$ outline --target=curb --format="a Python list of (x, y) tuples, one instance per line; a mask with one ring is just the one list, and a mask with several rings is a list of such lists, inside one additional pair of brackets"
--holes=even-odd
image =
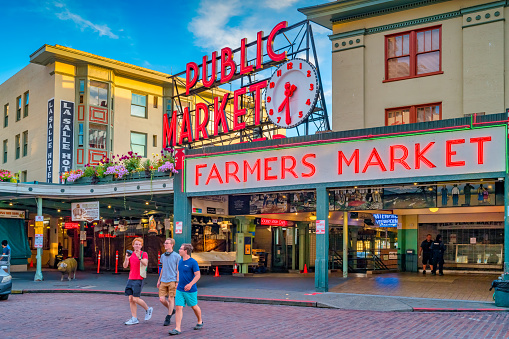
[[(199, 295), (197, 300), (246, 303), (255, 304), (281, 305), (288, 306), (311, 307), (330, 308), (334, 308), (334, 307), (313, 301), (277, 299), (261, 298), (251, 298), (227, 296)], [(124, 295), (124, 291), (102, 290), (67, 289), (40, 289), (36, 290), (12, 290), (11, 294), (39, 294), (62, 293), (71, 293), (94, 294), (107, 294)], [(142, 292), (141, 296), (158, 297), (158, 292)]]
[(476, 308), (478, 309), (471, 308), (473, 309), (467, 308), (413, 308), (414, 313), (415, 312), (445, 312), (443, 313), (450, 312), (509, 312), (509, 308)]
[[(347, 310), (349, 309), (346, 309), (316, 301), (279, 299), (261, 298), (252, 298), (228, 296), (204, 295), (199, 295), (198, 300), (208, 301), (231, 302), (254, 304), (277, 305), (284, 306), (310, 307)], [(67, 289), (37, 289), (35, 290), (12, 290), (11, 294), (40, 294), (63, 293), (99, 294), (105, 294), (124, 295), (124, 291), (104, 290)], [(509, 308), (427, 308), (413, 307), (412, 310), (404, 311), (391, 311), (394, 312), (444, 312), (442, 313), (451, 312), (509, 312)], [(140, 295), (150, 297), (158, 297), (158, 292), (142, 292)]]

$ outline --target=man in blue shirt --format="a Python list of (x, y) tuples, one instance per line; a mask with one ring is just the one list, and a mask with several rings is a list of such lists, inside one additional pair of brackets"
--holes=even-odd
[(175, 297), (176, 311), (176, 328), (168, 333), (171, 335), (176, 335), (181, 334), (181, 324), (183, 316), (183, 307), (190, 306), (193, 310), (198, 320), (197, 324), (194, 328), (194, 330), (202, 330), (203, 324), (201, 310), (197, 304), (197, 289), (196, 284), (201, 276), (199, 267), (197, 261), (190, 256), (194, 247), (190, 244), (182, 244), (179, 250), (179, 254), (182, 258), (178, 264), (178, 277), (177, 275), (178, 284)]

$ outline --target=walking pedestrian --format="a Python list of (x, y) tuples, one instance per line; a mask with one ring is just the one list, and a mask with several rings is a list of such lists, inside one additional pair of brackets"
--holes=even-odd
[(422, 256), (423, 274), (426, 274), (426, 269), (427, 265), (430, 265), (431, 271), (433, 271), (432, 254), (432, 252), (430, 248), (432, 243), (433, 243), (431, 234), (427, 234), (427, 235), (426, 239), (422, 242), (419, 251), (419, 258), (421, 258)]
[(178, 267), (178, 284), (175, 298), (176, 310), (176, 328), (168, 333), (171, 335), (177, 335), (181, 334), (181, 324), (183, 316), (183, 307), (190, 306), (194, 312), (197, 318), (197, 324), (194, 328), (194, 330), (200, 330), (203, 328), (203, 324), (200, 307), (198, 306), (197, 295), (197, 291), (196, 282), (201, 278), (199, 267), (197, 261), (190, 256), (194, 247), (190, 244), (182, 244), (179, 250), (179, 253), (182, 258), (179, 262)]
[[(137, 305), (141, 306), (145, 311), (145, 322), (151, 319), (153, 308), (148, 306), (141, 298), (141, 294), (144, 277), (142, 275), (146, 276), (146, 266), (148, 265), (148, 253), (140, 251), (143, 245), (143, 239), (138, 237), (132, 241), (134, 251), (127, 251), (123, 266), (125, 268), (130, 267), (129, 278), (125, 290), (125, 295), (129, 297), (130, 308), (132, 317), (124, 323), (127, 325), (132, 325), (140, 323), (137, 317)], [(140, 272), (143, 268), (145, 272)]]
[(442, 241), (441, 239), (441, 235), (439, 233), (436, 237), (435, 241), (432, 243), (430, 247), (432, 251), (433, 258), (432, 275), (436, 275), (436, 270), (438, 265), (439, 275), (443, 277), (443, 270), (444, 258), (445, 246)]
[(161, 270), (157, 284), (157, 288), (159, 289), (159, 301), (167, 308), (168, 312), (165, 318), (163, 325), (166, 326), (170, 325), (171, 317), (175, 312), (174, 308), (175, 304), (175, 297), (177, 285), (178, 264), (182, 257), (174, 251), (173, 248), (175, 244), (175, 240), (171, 238), (166, 238), (164, 245), (166, 252), (160, 257)]

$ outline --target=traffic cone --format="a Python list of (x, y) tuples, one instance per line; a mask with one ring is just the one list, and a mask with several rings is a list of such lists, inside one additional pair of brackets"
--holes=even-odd
[(306, 265), (305, 263), (303, 273), (306, 274), (308, 273), (307, 267), (307, 263)]
[(33, 259), (31, 257), (30, 268), (33, 268), (34, 267), (33, 263)]
[(214, 277), (220, 277), (219, 273), (218, 266), (216, 266), (216, 269)]
[(239, 273), (237, 268), (237, 264), (234, 265), (234, 269), (233, 273), (236, 274), (234, 273)]

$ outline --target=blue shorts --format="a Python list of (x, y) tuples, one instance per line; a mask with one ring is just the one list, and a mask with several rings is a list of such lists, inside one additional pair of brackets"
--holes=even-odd
[(183, 307), (188, 306), (192, 307), (197, 305), (198, 302), (197, 297), (197, 292), (183, 292), (179, 290), (176, 291), (175, 300), (175, 305), (177, 306), (181, 306)]

